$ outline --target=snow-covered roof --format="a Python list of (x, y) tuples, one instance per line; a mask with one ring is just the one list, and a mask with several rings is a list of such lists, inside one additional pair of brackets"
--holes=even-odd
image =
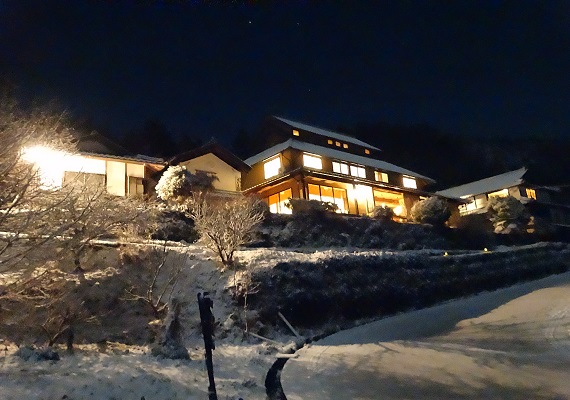
[(335, 132), (312, 126), (302, 123), (290, 120), (280, 117), (275, 116), (273, 117), (289, 125), (294, 128), (311, 132), (316, 134), (346, 142), (358, 145), (369, 148), (369, 149), (380, 150), (380, 149), (367, 143), (347, 135)]
[(303, 142), (293, 139), (289, 140), (274, 146), (245, 160), (245, 162), (251, 166), (256, 163), (264, 160), (279, 153), (287, 148), (291, 148), (319, 155), (347, 162), (371, 167), (386, 171), (395, 172), (427, 180), (434, 183), (434, 180), (430, 178), (387, 162), (367, 157), (352, 154), (334, 149)]
[(464, 198), (495, 191), (519, 185), (523, 182), (523, 177), (528, 170), (524, 167), (519, 169), (483, 179), (436, 192), (437, 194), (449, 197)]

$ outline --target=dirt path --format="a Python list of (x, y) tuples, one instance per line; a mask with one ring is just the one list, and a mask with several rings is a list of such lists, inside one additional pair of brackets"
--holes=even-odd
[(570, 282), (570, 272), (490, 293), (486, 293), (423, 310), (403, 314), (333, 335), (300, 351), (300, 358), (289, 360), (280, 377), (287, 399), (395, 399), (426, 398), (547, 399), (570, 399)]

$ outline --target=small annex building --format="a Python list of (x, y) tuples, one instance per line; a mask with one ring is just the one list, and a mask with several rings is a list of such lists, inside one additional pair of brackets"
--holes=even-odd
[(526, 182), (527, 168), (522, 168), (436, 192), (436, 194), (448, 197), (461, 199), (466, 202), (458, 206), (460, 217), (472, 214), (486, 214), (489, 199), (493, 197), (500, 197), (513, 196), (528, 208), (533, 217), (537, 217), (553, 225), (570, 227), (570, 199), (564, 186), (539, 185)]
[(80, 183), (95, 187), (99, 186), (104, 187), (109, 194), (120, 196), (136, 196), (151, 193), (156, 183), (157, 175), (164, 167), (165, 163), (163, 159), (140, 155), (134, 155), (109, 139), (95, 132), (77, 136), (77, 153), (70, 154), (55, 150), (45, 146), (36, 146), (31, 148), (23, 149), (23, 160), (37, 164), (39, 174), (40, 184), (51, 187), (62, 187), (63, 185)]
[(223, 193), (238, 193), (242, 191), (242, 175), (246, 174), (251, 168), (241, 159), (212, 139), (204, 145), (186, 152), (177, 155), (168, 161), (170, 165), (178, 165), (183, 166), (190, 172), (194, 174), (198, 172), (204, 173), (214, 178), (213, 185), (218, 194)]
[(288, 213), (292, 211), (285, 206), (289, 198), (312, 199), (336, 204), (340, 213), (363, 215), (370, 213), (377, 206), (387, 206), (393, 209), (397, 219), (403, 221), (407, 219), (414, 202), (434, 195), (424, 190), (427, 185), (434, 183), (433, 179), (418, 173), (381, 160), (381, 150), (372, 145), (347, 135), (279, 117), (268, 117), (261, 129), (265, 134), (272, 138), (278, 138), (279, 143), (244, 160), (252, 169), (243, 177), (242, 188), (247, 193), (254, 193), (266, 202), (273, 213)]

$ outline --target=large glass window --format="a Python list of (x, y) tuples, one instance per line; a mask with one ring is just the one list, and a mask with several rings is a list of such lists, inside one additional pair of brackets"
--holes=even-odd
[(281, 160), (278, 154), (276, 157), (269, 160), (265, 162), (264, 167), (264, 175), (265, 179), (275, 176), (279, 174), (281, 169)]
[(404, 187), (408, 188), (417, 189), (417, 183), (415, 178), (407, 176), (403, 176), (402, 179), (402, 183)]
[(308, 184), (308, 196), (309, 200), (315, 200), (332, 203), (336, 204), (338, 208), (338, 212), (343, 213), (348, 213), (348, 206), (347, 193), (345, 189), (331, 187), (322, 185)]
[(392, 208), (394, 212), (397, 216), (404, 217), (406, 216), (406, 209), (403, 195), (400, 193), (374, 189), (373, 191), (374, 203), (374, 207), (383, 206)]
[(290, 188), (275, 194), (268, 197), (267, 201), (269, 206), (270, 212), (274, 213), (285, 214), (291, 214), (292, 210), (285, 205), (292, 196), (292, 192)]
[(306, 167), (317, 169), (322, 169), (322, 161), (320, 157), (313, 155), (305, 153), (304, 155), (303, 153), (303, 165)]

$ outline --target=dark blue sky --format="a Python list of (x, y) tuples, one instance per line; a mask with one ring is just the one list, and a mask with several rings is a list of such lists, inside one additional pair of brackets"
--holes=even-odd
[(117, 135), (139, 126), (150, 117), (161, 121), (174, 132), (205, 137), (230, 137), (242, 127), (253, 131), (267, 115), (278, 114), (328, 128), (383, 121), (390, 123), (426, 123), (452, 133), (467, 135), (570, 135), (570, 1), (348, 1), (218, 2), (102, 1), (0, 0), (0, 73), (17, 84), (26, 95), (55, 99), (77, 117), (88, 117)]

